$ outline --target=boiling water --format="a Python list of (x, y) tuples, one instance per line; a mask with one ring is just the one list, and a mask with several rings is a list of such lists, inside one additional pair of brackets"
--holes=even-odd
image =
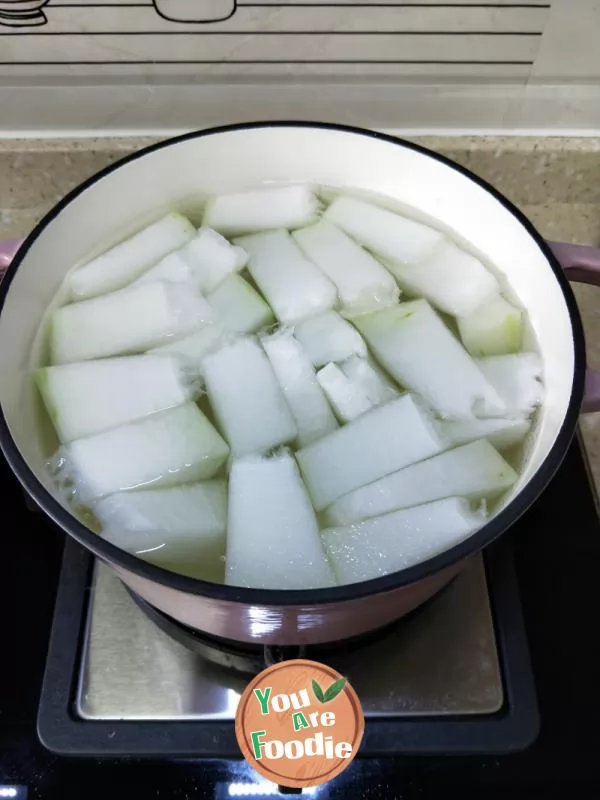
[[(487, 257), (438, 222), (410, 208), (386, 198), (361, 191), (348, 192), (344, 190), (345, 195), (351, 194), (439, 230), (455, 243), (479, 259), (499, 281), (504, 297), (516, 306), (520, 305), (505, 277)], [(184, 574), (220, 582), (224, 580), (224, 556), (209, 565), (204, 565), (199, 569), (194, 565), (175, 560), (161, 559), (158, 563), (166, 568)], [(37, 434), (51, 465), (59, 444), (50, 419), (35, 388), (35, 397)], [(47, 321), (50, 311), (66, 302), (67, 292), (64, 283), (50, 305), (47, 317), (43, 320), (32, 353), (32, 368), (49, 364)], [(539, 412), (534, 412), (532, 430), (521, 443), (501, 454), (517, 472), (521, 471), (527, 460), (535, 434)], [(80, 505), (73, 498), (68, 486), (61, 486), (61, 500), (92, 530), (101, 535), (101, 525), (94, 515), (93, 508)], [(182, 200), (174, 210), (180, 211), (198, 228), (201, 223), (205, 198), (198, 196)], [(85, 263), (95, 256), (142, 228), (150, 220), (143, 220), (97, 249), (80, 263)], [(535, 336), (526, 314), (524, 314), (522, 351), (539, 352)], [(217, 428), (215, 416), (206, 396), (202, 395), (197, 401), (200, 408)], [(329, 187), (322, 187), (318, 194), (327, 206), (336, 195), (336, 191)], [(454, 334), (458, 336), (456, 321), (453, 317), (440, 313), (441, 317)], [(488, 507), (491, 513), (506, 500), (506, 494), (493, 500)], [(245, 269), (241, 275), (260, 293), (259, 288)], [(226, 472), (224, 467), (215, 477), (223, 476)], [(402, 293), (401, 300), (411, 299), (406, 293)], [(395, 384), (393, 377), (386, 373), (386, 378)], [(145, 556), (151, 562), (152, 554)]]

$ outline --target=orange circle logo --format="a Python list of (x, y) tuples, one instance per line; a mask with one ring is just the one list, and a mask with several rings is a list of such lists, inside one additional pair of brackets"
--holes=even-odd
[(344, 770), (356, 755), (364, 732), (364, 716), (357, 695), (345, 678), (329, 666), (314, 661), (297, 659), (279, 663), (261, 672), (244, 690), (237, 711), (235, 728), (238, 744), (248, 763), (267, 779), (283, 786), (297, 788), (316, 786), (332, 779)]

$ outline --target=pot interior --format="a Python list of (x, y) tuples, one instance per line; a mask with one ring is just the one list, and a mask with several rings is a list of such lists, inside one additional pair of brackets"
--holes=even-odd
[(514, 299), (527, 310), (530, 326), (526, 346), (538, 348), (543, 360), (546, 402), (537, 415), (536, 428), (528, 444), (518, 483), (504, 501), (505, 506), (527, 484), (546, 459), (565, 419), (572, 395), (575, 355), (573, 324), (561, 285), (540, 245), (513, 212), (477, 182), (445, 163), (406, 145), (352, 130), (288, 125), (231, 128), (176, 140), (141, 154), (95, 178), (51, 212), (32, 237), (7, 290), (0, 316), (0, 403), (13, 441), (36, 478), (56, 496), (45, 466), (55, 444), (47, 426), (41, 426), (42, 409), (31, 378), (32, 367), (45, 360), (44, 338), (39, 325), (69, 270), (169, 210), (178, 209), (199, 225), (204, 198), (211, 194), (253, 187), (268, 182), (308, 182), (383, 197), (392, 208), (451, 232), (487, 263), (509, 288)]

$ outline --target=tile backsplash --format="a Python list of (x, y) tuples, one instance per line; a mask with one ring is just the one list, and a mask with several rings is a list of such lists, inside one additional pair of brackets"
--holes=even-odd
[(78, 0), (27, 0), (24, 12), (22, 3), (0, 0), (0, 67), (5, 75), (19, 68), (43, 68), (45, 74), (68, 75), (75, 66), (85, 67), (88, 73), (132, 75), (177, 73), (191, 77), (223, 75), (242, 78), (251, 75), (307, 76), (356, 75), (385, 77), (422, 76), (525, 80), (531, 71), (549, 13), (549, 3), (454, 4), (388, 2), (364, 3), (329, 0), (302, 2), (237, 0), (139, 0), (133, 3), (114, 0), (97, 4)]
[[(502, 121), (528, 86), (563, 79), (590, 83), (600, 76), (597, 45), (582, 34), (576, 44), (579, 74), (572, 75), (573, 53), (560, 44), (565, 15), (571, 19), (570, 41), (579, 38), (573, 24), (584, 32), (600, 20), (600, 4), (595, 0), (567, 0), (481, 3), (469, 0), (456, 3), (338, 0), (101, 0), (0, 0), (0, 104), (11, 112), (14, 127), (43, 125), (46, 104), (41, 97), (38, 117), (25, 105), (33, 103), (37, 90), (55, 91), (58, 104), (69, 107), (66, 89), (79, 95), (80, 127), (89, 127), (97, 117), (91, 107), (102, 94), (92, 87), (119, 86), (113, 95), (116, 109), (122, 108), (124, 87), (130, 86), (130, 112), (142, 102), (154, 102), (166, 85), (183, 96), (193, 86), (212, 109), (232, 108), (236, 95), (229, 92), (230, 102), (216, 96), (223, 88), (252, 83), (255, 98), (261, 88), (265, 107), (276, 100), (283, 111), (278, 116), (310, 116), (311, 92), (315, 111), (319, 109), (318, 86), (355, 86), (350, 103), (367, 101), (372, 88), (383, 103), (385, 97), (405, 101), (417, 85), (437, 86), (439, 94), (472, 104), (479, 92), (480, 116)], [(494, 87), (495, 95), (485, 98), (483, 89), (458, 92), (451, 87)], [(453, 124), (455, 114), (440, 114), (436, 125)], [(60, 123), (60, 117), (49, 112), (45, 124)], [(72, 108), (64, 112), (63, 119), (78, 119)], [(4, 114), (0, 125), (5, 131), (11, 123)], [(590, 48), (590, 65), (580, 51)], [(190, 112), (176, 116), (194, 123)], [(418, 117), (417, 107), (403, 108)], [(128, 124), (119, 111), (120, 126)], [(497, 104), (511, 102), (500, 112)], [(314, 87), (302, 95), (300, 88)]]

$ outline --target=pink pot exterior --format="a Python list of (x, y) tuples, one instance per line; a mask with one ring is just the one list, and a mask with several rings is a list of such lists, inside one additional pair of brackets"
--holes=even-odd
[(186, 593), (154, 582), (116, 566), (112, 565), (118, 575), (129, 588), (156, 608), (190, 628), (215, 636), (243, 642), (284, 645), (305, 645), (337, 641), (360, 635), (386, 625), (406, 615), (444, 588), (468, 563), (464, 560), (417, 582), (382, 593), (343, 602), (301, 606), (291, 605), (263, 606), (238, 603)]

